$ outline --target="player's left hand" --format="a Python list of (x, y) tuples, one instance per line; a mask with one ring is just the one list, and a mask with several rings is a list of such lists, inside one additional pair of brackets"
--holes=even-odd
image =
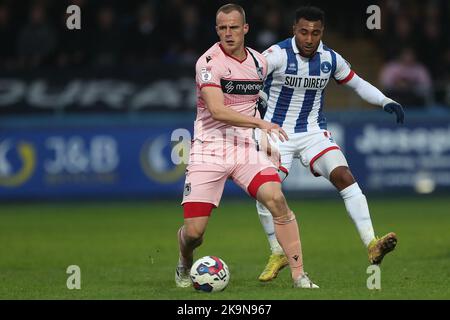
[(403, 108), (401, 105), (393, 100), (389, 99), (389, 101), (385, 104), (383, 106), (383, 110), (389, 113), (395, 113), (396, 117), (396, 120), (398, 124), (403, 124), (404, 122), (404, 116), (405, 116)]
[(281, 162), (281, 157), (279, 151), (279, 147), (278, 145), (280, 140), (274, 140), (270, 138), (266, 131), (260, 130), (260, 135), (259, 139), (260, 145), (261, 150), (265, 152), (270, 161), (277, 167), (279, 167)]

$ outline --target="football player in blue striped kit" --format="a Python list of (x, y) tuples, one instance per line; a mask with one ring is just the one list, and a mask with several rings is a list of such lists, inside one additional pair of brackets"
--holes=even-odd
[[(268, 75), (265, 81), (264, 91), (261, 95), (267, 106), (263, 118), (282, 127), (289, 136), (289, 141), (277, 144), (281, 158), (280, 175), (283, 181), (288, 173), (294, 159), (299, 158), (303, 165), (309, 167), (313, 175), (325, 177), (336, 187), (343, 199), (348, 213), (355, 225), (364, 244), (367, 248), (370, 264), (380, 264), (384, 256), (395, 248), (398, 237), (392, 232), (380, 238), (376, 238), (373, 227), (366, 198), (354, 178), (349, 168), (345, 157), (327, 129), (326, 119), (323, 114), (324, 90), (331, 79), (352, 88), (361, 98), (370, 103), (382, 107), (384, 111), (396, 114), (397, 123), (404, 123), (404, 112), (402, 106), (386, 96), (372, 85), (358, 76), (338, 53), (329, 48), (321, 41), (324, 30), (324, 14), (321, 9), (314, 7), (303, 7), (297, 10), (293, 30), (294, 36), (272, 46), (262, 54), (268, 59)], [(261, 203), (257, 202), (257, 210), (270, 244), (272, 254), (266, 267), (258, 279), (266, 282), (276, 277), (280, 269), (287, 265), (287, 260), (275, 236), (272, 215)]]

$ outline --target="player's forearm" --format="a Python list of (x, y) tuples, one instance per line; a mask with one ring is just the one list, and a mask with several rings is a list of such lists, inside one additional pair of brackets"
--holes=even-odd
[(219, 107), (212, 109), (211, 107), (210, 110), (211, 114), (214, 120), (220, 121), (228, 124), (233, 126), (251, 128), (255, 128), (259, 127), (261, 120), (255, 117), (245, 115), (238, 112), (234, 110), (224, 107)]
[(223, 102), (224, 98), (223, 93), (220, 88), (210, 87), (204, 87), (201, 92), (206, 104), (209, 111), (211, 115), (214, 120), (223, 122), (230, 125), (239, 127), (254, 128), (260, 127), (262, 120), (258, 118), (245, 115), (225, 106)]
[(346, 85), (354, 89), (357, 94), (364, 100), (372, 104), (380, 106), (384, 106), (390, 99), (385, 96), (381, 91), (371, 84), (355, 74), (354, 76)]

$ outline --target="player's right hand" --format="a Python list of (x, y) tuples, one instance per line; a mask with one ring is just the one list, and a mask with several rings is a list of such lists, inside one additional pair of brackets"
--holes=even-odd
[(275, 137), (279, 139), (283, 142), (289, 140), (288, 136), (284, 130), (278, 124), (267, 122), (269, 121), (261, 120), (259, 127), (259, 128), (265, 132), (270, 136), (273, 138)]

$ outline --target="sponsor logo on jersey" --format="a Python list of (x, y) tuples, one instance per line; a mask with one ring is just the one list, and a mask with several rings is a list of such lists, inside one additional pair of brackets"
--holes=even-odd
[(259, 91), (263, 89), (263, 81), (241, 80), (233, 80), (221, 79), (221, 86), (223, 92), (228, 94), (247, 95), (258, 95)]
[(315, 89), (323, 89), (327, 86), (328, 78), (308, 77), (307, 77), (286, 76), (285, 78), (284, 85), (290, 87), (296, 88)]

